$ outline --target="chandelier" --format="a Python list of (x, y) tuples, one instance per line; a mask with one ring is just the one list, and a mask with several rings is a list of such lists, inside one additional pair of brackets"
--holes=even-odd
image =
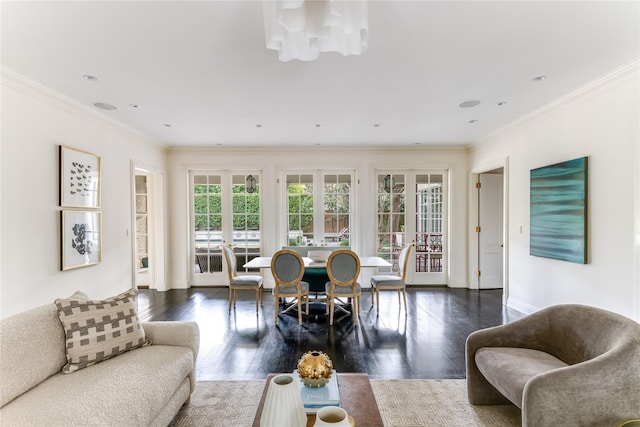
[(337, 52), (345, 56), (350, 55), (360, 55), (367, 49), (368, 35), (367, 2), (363, 0), (263, 0), (263, 7), (266, 41), (267, 48), (277, 50), (279, 54), (280, 61), (286, 62), (296, 59), (303, 61), (309, 61), (316, 60), (321, 52)]

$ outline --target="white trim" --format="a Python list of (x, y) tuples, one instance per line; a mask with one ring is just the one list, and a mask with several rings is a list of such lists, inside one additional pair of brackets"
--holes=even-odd
[(541, 308), (537, 307), (516, 299), (510, 296), (507, 301), (506, 306), (517, 311), (526, 315), (528, 315), (540, 310)]
[(150, 147), (160, 151), (164, 154), (168, 153), (168, 146), (164, 145), (158, 140), (142, 133), (112, 118), (107, 115), (80, 103), (43, 85), (27, 78), (5, 67), (0, 67), (0, 81), (3, 86), (17, 91), (47, 104), (81, 117), (81, 118), (108, 125), (114, 129), (127, 134), (135, 136)]
[(612, 89), (638, 80), (638, 75), (640, 72), (640, 60), (636, 60), (623, 66), (576, 90), (541, 107), (521, 117), (477, 140), (467, 146), (470, 152), (474, 151), (485, 142), (493, 139), (498, 135), (502, 133), (518, 127), (524, 124), (556, 111), (575, 102), (579, 102), (595, 96), (610, 92)]
[(469, 248), (469, 260), (470, 272), (469, 277), (470, 289), (479, 289), (479, 283), (478, 278), (475, 273), (479, 269), (478, 248), (479, 240), (478, 235), (475, 229), (477, 225), (476, 222), (479, 204), (478, 195), (478, 191), (475, 191), (475, 185), (478, 181), (479, 175), (496, 169), (503, 168), (503, 247), (503, 304), (506, 305), (509, 298), (510, 289), (509, 284), (509, 189), (509, 158), (508, 156), (503, 159), (493, 161), (472, 169), (469, 176)]
[(135, 177), (139, 171), (147, 175), (148, 197), (148, 211), (149, 220), (148, 225), (151, 229), (149, 235), (148, 247), (149, 263), (149, 289), (164, 291), (168, 290), (167, 281), (166, 245), (167, 239), (167, 229), (165, 221), (167, 207), (165, 202), (166, 198), (165, 179), (164, 172), (153, 167), (132, 160), (130, 169), (131, 191), (132, 203), (131, 207), (132, 223), (130, 234), (132, 249), (132, 285), (136, 287), (136, 254), (137, 250), (136, 233), (136, 198)]
[[(636, 133), (634, 138), (636, 142), (632, 149), (634, 178), (632, 185), (634, 189), (634, 240), (633, 275), (632, 296), (633, 300), (632, 309), (634, 320), (640, 322), (640, 141), (640, 130), (636, 125), (634, 132)], [(637, 96), (635, 101), (637, 105), (635, 109), (637, 112), (640, 108), (640, 96)]]

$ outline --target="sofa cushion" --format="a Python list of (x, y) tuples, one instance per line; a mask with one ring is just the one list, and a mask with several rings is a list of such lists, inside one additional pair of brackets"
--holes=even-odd
[(130, 351), (69, 375), (60, 372), (14, 400), (0, 410), (1, 425), (10, 426), (132, 426), (149, 426), (173, 399), (178, 391), (183, 404), (189, 395), (189, 376), (194, 366), (193, 351), (189, 347), (158, 345), (152, 345)]
[(0, 388), (0, 408), (18, 396), (55, 374), (60, 372), (66, 361), (64, 348), (65, 338), (63, 329), (57, 315), (56, 305), (48, 304), (4, 319), (0, 323), (0, 376), (2, 384)]
[(568, 366), (566, 363), (547, 353), (541, 351), (523, 348), (495, 347), (482, 347), (475, 353), (475, 361), (478, 368), (485, 378), (501, 393), (517, 406), (522, 408), (522, 398), (525, 385), (532, 378), (541, 373)]
[(64, 328), (66, 337), (66, 353), (67, 363), (63, 368), (63, 373), (71, 373), (138, 347), (150, 344), (149, 340), (145, 338), (144, 330), (139, 323), (136, 310), (136, 291), (132, 289), (119, 295), (103, 300), (89, 300), (76, 298), (58, 299), (54, 302), (58, 309), (58, 314)]

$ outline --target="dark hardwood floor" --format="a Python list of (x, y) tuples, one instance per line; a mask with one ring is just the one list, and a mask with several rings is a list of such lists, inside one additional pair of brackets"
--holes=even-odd
[(256, 316), (254, 292), (238, 292), (238, 306), (228, 314), (228, 288), (195, 288), (163, 292), (141, 289), (138, 296), (139, 317), (143, 321), (178, 320), (196, 321), (200, 327), (201, 341), (197, 365), (197, 380), (223, 380), (264, 379), (268, 373), (293, 371), (303, 352), (314, 350), (326, 352), (332, 359), (336, 372), (367, 372), (371, 378), (390, 379), (438, 379), (465, 378), (465, 339), (472, 331), (513, 321), (524, 315), (502, 305), (502, 290), (475, 290), (426, 287), (411, 287), (407, 289), (408, 316), (399, 305), (397, 295), (394, 291), (380, 293), (381, 309), (379, 317), (372, 306), (369, 291), (363, 292), (360, 323), (355, 325), (351, 317), (336, 315), (334, 326), (330, 327), (323, 310), (319, 307), (299, 326), (296, 312), (280, 316), (278, 325), (274, 324), (275, 300), (269, 292), (265, 292), (264, 304)]

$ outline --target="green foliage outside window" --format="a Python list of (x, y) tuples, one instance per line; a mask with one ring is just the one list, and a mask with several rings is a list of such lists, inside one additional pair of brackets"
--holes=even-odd
[[(195, 224), (196, 230), (222, 230), (222, 190), (220, 185), (212, 185), (196, 184), (194, 187), (194, 202)], [(258, 230), (260, 227), (260, 209), (259, 186), (254, 194), (245, 193), (245, 185), (234, 185), (232, 189), (233, 221), (233, 230)]]

